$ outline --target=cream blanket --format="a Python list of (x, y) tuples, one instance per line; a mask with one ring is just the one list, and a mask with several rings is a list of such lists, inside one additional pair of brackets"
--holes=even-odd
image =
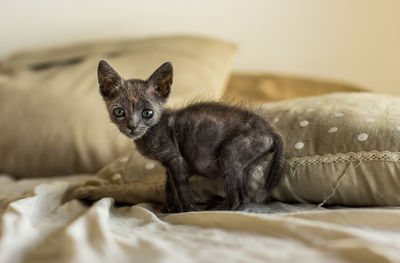
[(346, 208), (325, 209), (310, 205), (291, 205), (280, 203), (273, 203), (267, 206), (249, 206), (246, 210), (254, 212), (196, 212), (166, 215), (158, 213), (157, 207), (151, 204), (143, 204), (132, 206), (117, 206), (111, 198), (104, 198), (90, 205), (77, 200), (63, 202), (64, 195), (71, 187), (88, 179), (86, 175), (48, 179), (26, 179), (17, 181), (3, 174), (0, 178), (0, 213), (1, 217), (0, 240), (0, 263), (33, 262), (173, 262), (313, 262), (400, 262), (400, 208), (388, 208), (352, 209)]

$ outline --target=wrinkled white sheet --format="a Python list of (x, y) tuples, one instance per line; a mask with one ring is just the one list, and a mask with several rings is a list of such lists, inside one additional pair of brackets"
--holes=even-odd
[(17, 181), (3, 174), (0, 178), (0, 263), (29, 262), (209, 262), (400, 262), (400, 208), (347, 208), (325, 209), (310, 205), (292, 205), (280, 203), (273, 203), (267, 206), (248, 206), (246, 210), (254, 212), (198, 212), (166, 215), (158, 213), (155, 204), (141, 204), (133, 206), (116, 206), (111, 198), (104, 198), (91, 205), (75, 200), (63, 203), (63, 198), (68, 188), (77, 183), (85, 181), (89, 176), (77, 176), (48, 179), (26, 179)]

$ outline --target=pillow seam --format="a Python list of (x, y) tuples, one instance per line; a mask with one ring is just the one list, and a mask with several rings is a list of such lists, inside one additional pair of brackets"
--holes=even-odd
[(291, 158), (286, 160), (287, 165), (292, 168), (295, 167), (324, 164), (341, 163), (356, 161), (381, 161), (400, 162), (400, 152), (382, 151), (372, 150), (374, 151), (368, 151), (352, 152), (331, 154), (308, 156)]

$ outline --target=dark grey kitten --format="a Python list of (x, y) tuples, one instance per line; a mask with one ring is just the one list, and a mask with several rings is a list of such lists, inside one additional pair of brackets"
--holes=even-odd
[(278, 183), (281, 177), (283, 154), (283, 141), (276, 131), (262, 118), (247, 110), (237, 107), (214, 102), (205, 102), (193, 104), (178, 110), (165, 109), (165, 104), (170, 93), (173, 80), (173, 68), (171, 63), (167, 62), (162, 65), (146, 80), (133, 79), (125, 80), (105, 61), (100, 61), (98, 67), (98, 79), (100, 87), (100, 92), (104, 99), (111, 119), (118, 127), (122, 133), (133, 139), (139, 151), (146, 157), (158, 161), (165, 167), (167, 172), (166, 191), (167, 208), (170, 212), (189, 211), (196, 210), (189, 188), (189, 178), (194, 174), (211, 178), (220, 177), (223, 181), (226, 197), (220, 208), (234, 210), (249, 201), (247, 176), (252, 166), (267, 155), (273, 155), (269, 171), (265, 171), (266, 175), (265, 191), (269, 194)]

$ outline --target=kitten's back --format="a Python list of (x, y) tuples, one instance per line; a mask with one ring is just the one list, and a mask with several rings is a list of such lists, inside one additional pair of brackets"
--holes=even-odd
[[(216, 172), (215, 161), (219, 156), (222, 147), (234, 138), (242, 134), (255, 133), (266, 135), (265, 138), (272, 144), (274, 131), (270, 125), (262, 118), (249, 110), (245, 108), (229, 105), (217, 102), (201, 102), (192, 104), (184, 108), (174, 111), (175, 124), (174, 129), (175, 133), (174, 136), (181, 152), (190, 164), (195, 168), (195, 172), (208, 176)], [(248, 144), (254, 143), (249, 139)]]

